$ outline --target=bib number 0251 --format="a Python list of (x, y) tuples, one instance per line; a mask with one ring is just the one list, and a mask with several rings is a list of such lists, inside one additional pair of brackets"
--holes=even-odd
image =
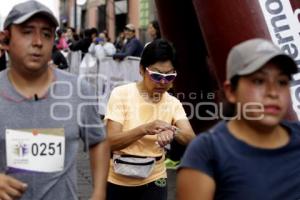
[(62, 144), (61, 142), (57, 143), (51, 142), (49, 143), (33, 143), (31, 147), (31, 152), (33, 156), (49, 156), (58, 155), (62, 155)]

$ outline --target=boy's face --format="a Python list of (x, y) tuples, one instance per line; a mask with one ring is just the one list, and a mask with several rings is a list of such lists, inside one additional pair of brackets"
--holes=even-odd
[[(232, 90), (229, 95), (227, 95), (229, 102), (236, 104), (240, 104), (242, 110), (239, 112), (243, 112), (242, 116), (242, 120), (251, 121), (257, 125), (268, 126), (277, 126), (287, 112), (288, 108), (290, 104), (290, 100), (289, 77), (281, 71), (279, 67), (275, 64), (268, 62), (264, 67), (250, 75), (240, 77), (236, 90)], [(256, 105), (250, 105), (249, 102), (254, 102), (259, 103)], [(255, 111), (248, 111), (255, 108)], [(254, 120), (252, 117), (257, 118)]]
[(31, 18), (24, 23), (17, 25), (12, 25), (10, 29), (9, 40), (8, 48), (11, 61), (11, 66), (19, 71), (26, 72), (35, 72), (42, 71), (48, 67), (48, 61), (51, 59), (52, 49), (54, 41), (54, 28), (49, 22), (46, 18), (36, 16)]

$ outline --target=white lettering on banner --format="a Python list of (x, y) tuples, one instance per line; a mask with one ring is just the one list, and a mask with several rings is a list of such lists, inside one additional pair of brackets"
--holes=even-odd
[[(278, 45), (281, 49), (291, 56), (296, 62), (299, 69), (300, 65), (300, 31), (300, 24), (298, 18), (299, 13), (300, 15), (300, 9), (296, 9), (294, 12), (291, 5), (290, 0), (259, 0), (260, 5), (268, 28), (271, 37), (273, 42)], [(299, 121), (300, 119), (300, 74), (298, 73), (293, 76), (291, 88), (291, 93), (293, 108), (296, 113)]]
[(36, 134), (26, 131), (7, 129), (5, 143), (6, 141), (6, 147), (7, 167), (10, 168), (35, 172), (44, 172), (49, 173), (62, 171), (64, 167), (65, 149), (65, 139), (64, 135), (56, 135), (46, 134), (40, 133)]

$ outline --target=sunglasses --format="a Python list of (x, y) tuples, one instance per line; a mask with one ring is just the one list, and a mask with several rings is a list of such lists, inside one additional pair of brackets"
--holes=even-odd
[(162, 81), (163, 80), (167, 81), (165, 82), (168, 83), (172, 81), (176, 78), (177, 74), (176, 72), (169, 74), (165, 74), (149, 70), (150, 69), (146, 68), (147, 72), (148, 72), (151, 79), (152, 80), (155, 82), (159, 82), (158, 83)]

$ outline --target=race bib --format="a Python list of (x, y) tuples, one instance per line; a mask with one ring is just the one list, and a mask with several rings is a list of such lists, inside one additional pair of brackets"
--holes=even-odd
[(44, 172), (49, 173), (62, 171), (64, 167), (65, 149), (65, 143), (64, 128), (58, 129), (44, 129), (24, 130), (20, 130), (6, 129), (6, 155), (7, 167), (14, 169), (35, 172)]

